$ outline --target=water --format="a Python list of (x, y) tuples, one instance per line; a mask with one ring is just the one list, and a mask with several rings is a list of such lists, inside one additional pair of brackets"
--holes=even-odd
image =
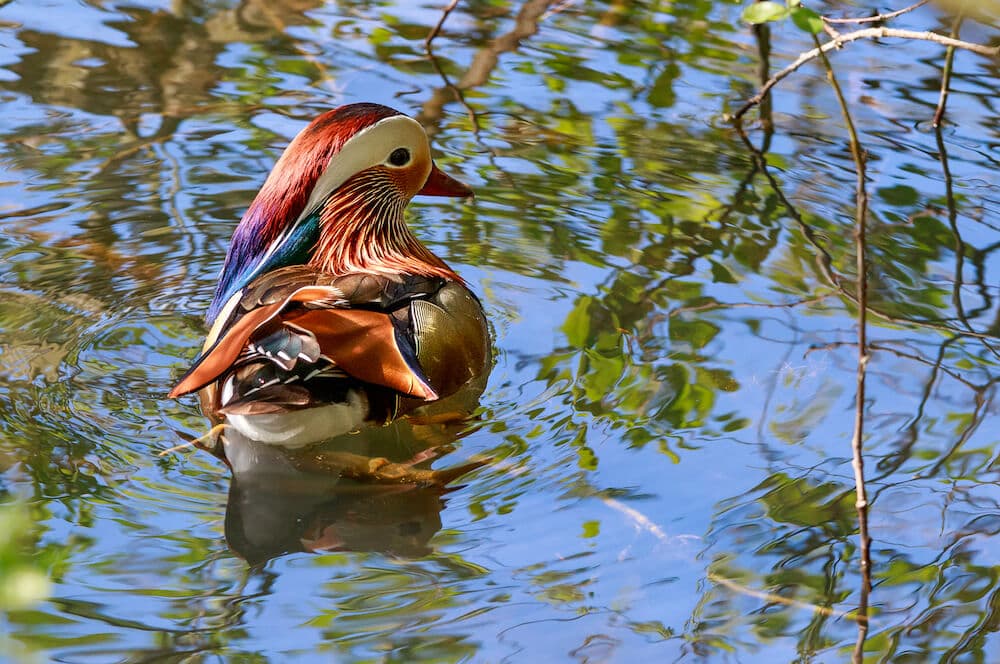
[[(437, 71), (421, 42), (440, 18), (440, 3), (215, 2), (18, 0), (0, 8), (0, 508), (12, 531), (0, 540), (0, 571), (35, 584), (0, 601), (0, 659), (20, 661), (846, 661), (855, 645), (860, 584), (850, 451), (856, 346), (855, 305), (831, 284), (831, 273), (853, 293), (854, 170), (839, 109), (819, 64), (808, 65), (777, 87), (772, 138), (751, 121), (751, 144), (768, 144), (766, 175), (723, 117), (756, 90), (757, 45), (734, 2), (461, 4), (434, 42)], [(336, 104), (365, 100), (391, 105), (420, 119), (431, 133), (438, 162), (476, 188), (476, 201), (417, 200), (409, 222), (480, 293), (495, 332), (496, 362), (476, 420), (457, 432), (394, 427), (358, 439), (347, 452), (404, 463), (429, 445), (449, 443), (455, 450), (422, 466), (438, 469), (490, 457), (448, 493), (372, 487), (284, 470), (272, 476), (237, 475), (205, 452), (157, 453), (208, 430), (195, 400), (164, 397), (196, 352), (206, 331), (202, 322), (231, 230), (286, 142), (311, 118)], [(996, 629), (1000, 518), (995, 427), (998, 350), (997, 229), (1000, 219), (995, 61), (960, 52), (945, 129), (930, 129), (944, 53), (934, 44), (855, 44), (832, 58), (869, 154), (871, 344), (866, 416), (874, 585), (866, 661), (994, 661), (1000, 652)], [(810, 44), (789, 26), (774, 32), (772, 69), (782, 66)], [(896, 22), (897, 27), (949, 29), (950, 23), (927, 8)], [(968, 22), (963, 38), (996, 43), (996, 28)], [(836, 14), (866, 11), (839, 3), (815, 8)]]

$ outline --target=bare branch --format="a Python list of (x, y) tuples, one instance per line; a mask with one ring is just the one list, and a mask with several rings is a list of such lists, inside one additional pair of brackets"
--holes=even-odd
[[(886, 339), (885, 343), (869, 343), (869, 351), (879, 351), (888, 353), (897, 357), (933, 367), (935, 374), (939, 371), (973, 391), (982, 391), (993, 382), (1000, 382), (1000, 377), (983, 385), (978, 385), (965, 378), (962, 374), (941, 365), (944, 356), (939, 356), (937, 361), (933, 362), (914, 352), (910, 353), (892, 347), (887, 344), (900, 342)], [(834, 341), (819, 345), (813, 345), (804, 352), (803, 357), (807, 357), (816, 352), (830, 352), (841, 347), (858, 345), (856, 341)], [(943, 343), (953, 342), (961, 337), (954, 336)]]
[(929, 3), (931, 0), (920, 0), (919, 2), (899, 10), (882, 14), (857, 18), (829, 18), (825, 16), (821, 17), (825, 23), (839, 24), (857, 24), (871, 22), (883, 22), (919, 8)]
[(758, 105), (776, 84), (808, 62), (848, 43), (861, 39), (898, 38), (930, 41), (946, 46), (966, 50), (989, 57), (1000, 57), (1000, 46), (992, 47), (960, 40), (928, 31), (923, 32), (881, 27), (863, 29), (840, 35), (816, 48), (803, 53), (792, 63), (782, 70), (776, 73), (765, 83), (757, 94), (749, 100), (733, 115), (733, 119), (739, 119), (752, 107)]
[(871, 588), (871, 540), (868, 528), (869, 504), (865, 482), (863, 449), (865, 420), (866, 369), (870, 358), (867, 338), (868, 290), (867, 267), (867, 221), (869, 201), (866, 185), (866, 170), (865, 157), (848, 104), (829, 60), (820, 47), (818, 36), (814, 36), (830, 83), (837, 97), (850, 138), (850, 148), (856, 171), (856, 211), (854, 232), (856, 261), (855, 295), (857, 303), (857, 339), (858, 349), (854, 427), (851, 444), (855, 487), (862, 583), (858, 611), (858, 633), (852, 658), (855, 664), (863, 663), (863, 650), (868, 631), (868, 605)]
[[(932, 122), (933, 127), (938, 128), (941, 124), (948, 98), (955, 51), (955, 46), (948, 46), (946, 53), (942, 77), (939, 101)], [(956, 17), (954, 21), (951, 33), (951, 37), (957, 40), (964, 17), (961, 12)]]
[[(954, 283), (952, 299), (957, 318), (963, 323), (967, 331), (973, 330), (963, 303), (961, 290), (964, 283), (964, 268), (966, 245), (962, 238), (958, 223), (958, 210), (954, 192), (954, 184), (949, 163), (947, 150), (940, 125), (935, 125), (935, 129), (938, 152), (944, 178), (949, 225), (955, 240), (954, 252), (955, 256)], [(982, 343), (994, 356), (1000, 359), (1000, 352), (987, 340), (983, 338)], [(939, 103), (944, 104), (945, 100), (944, 95)], [(943, 110), (943, 106), (939, 106), (939, 111)]]
[[(737, 124), (737, 133), (780, 201), (800, 229), (808, 243), (818, 252), (817, 265), (822, 277), (841, 294), (844, 299), (857, 304), (856, 296), (849, 291), (845, 284), (845, 278), (836, 271), (829, 251), (820, 243), (816, 232), (803, 218), (795, 206), (785, 195), (782, 187), (771, 172), (765, 156), (750, 140), (741, 124)], [(869, 303), (868, 308), (869, 314), (886, 322), (907, 326), (918, 326), (962, 337), (968, 337), (984, 340), (996, 340), (997, 334), (957, 328), (928, 320), (917, 320), (898, 317), (874, 308)]]

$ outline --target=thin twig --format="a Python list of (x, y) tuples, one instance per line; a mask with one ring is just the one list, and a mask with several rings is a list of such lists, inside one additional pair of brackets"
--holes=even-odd
[[(728, 221), (729, 217), (737, 211), (739, 207), (743, 203), (749, 188), (759, 171), (759, 167), (756, 161), (751, 161), (751, 167), (739, 182), (733, 195), (731, 202), (720, 207), (707, 211), (702, 220), (707, 223), (712, 219), (721, 225), (725, 225)], [(764, 121), (765, 137), (764, 142), (767, 142), (769, 135), (767, 128), (767, 120)], [(764, 117), (763, 110), (762, 117)]]
[(857, 341), (858, 345), (854, 430), (851, 442), (860, 545), (860, 563), (862, 582), (858, 611), (858, 633), (852, 660), (859, 664), (863, 661), (863, 651), (868, 629), (868, 598), (871, 588), (870, 536), (868, 530), (868, 501), (864, 475), (863, 441), (864, 437), (865, 410), (866, 370), (870, 358), (867, 340), (867, 232), (868, 196), (866, 186), (865, 160), (858, 134), (847, 103), (830, 62), (820, 46), (818, 37), (814, 35), (828, 78), (839, 102), (850, 139), (850, 147), (856, 170), (856, 212), (854, 233), (856, 260)]
[(872, 22), (883, 22), (919, 8), (929, 3), (931, 0), (920, 0), (919, 2), (899, 10), (882, 14), (857, 18), (829, 18), (825, 16), (821, 17), (825, 23), (839, 24), (854, 24)]
[(709, 302), (698, 305), (680, 307), (670, 310), (666, 316), (671, 318), (685, 312), (698, 312), (719, 309), (742, 308), (793, 308), (801, 305), (814, 304), (822, 301), (834, 294), (831, 291), (823, 294), (808, 298), (782, 303), (731, 302)]
[(840, 37), (842, 33), (838, 31), (831, 25), (827, 23), (823, 23), (823, 27), (824, 31), (827, 35), (833, 39)]
[(471, 124), (477, 142), (487, 154), (491, 164), (509, 183), (513, 184), (512, 176), (496, 164), (497, 151), (482, 140), (482, 127), (479, 115), (465, 99), (464, 91), (484, 84), (488, 81), (502, 54), (517, 49), (521, 40), (536, 34), (540, 22), (552, 0), (527, 0), (518, 13), (511, 31), (497, 37), (485, 48), (476, 53), (467, 71), (457, 82), (452, 82), (440, 65), (431, 46), (433, 40), (440, 32), (448, 16), (458, 3), (454, 0), (443, 10), (440, 20), (424, 40), (427, 58), (444, 83), (443, 87), (435, 90), (431, 98), (425, 102), (417, 119), (432, 137), (435, 132), (434, 124), (440, 119), (447, 100), (445, 96), (449, 92), (465, 110)]
[(997, 339), (997, 335), (992, 333), (958, 329), (947, 325), (927, 320), (916, 320), (897, 317), (878, 310), (873, 308), (869, 308), (869, 312), (876, 317), (881, 319), (887, 322), (904, 325), (914, 325), (933, 329), (952, 334), (979, 339), (984, 341)]
[(458, 87), (454, 85), (440, 65), (437, 58), (428, 46), (427, 52), (430, 63), (445, 84), (446, 89), (451, 90), (455, 98), (465, 109), (473, 130), (474, 135), (480, 140), (482, 129), (478, 114), (466, 100), (462, 91)]
[[(954, 282), (952, 300), (957, 317), (969, 332), (973, 329), (964, 307), (961, 290), (964, 283), (965, 244), (958, 225), (958, 212), (957, 203), (954, 193), (954, 185), (949, 163), (947, 150), (940, 125), (935, 125), (936, 140), (944, 179), (949, 225), (955, 240), (955, 261)], [(984, 339), (982, 343), (994, 356), (1000, 359), (1000, 352), (988, 341)], [(941, 98), (941, 104), (945, 102), (945, 97)], [(939, 106), (939, 111), (943, 111), (943, 106)]]
[(458, 0), (453, 0), (442, 10), (442, 14), (436, 26), (428, 34), (424, 41), (425, 51), (429, 61), (444, 83), (446, 88), (452, 91), (456, 99), (466, 110), (475, 134), (478, 140), (481, 131), (481, 127), (478, 116), (474, 109), (467, 103), (461, 90), (453, 84), (440, 65), (432, 49), (432, 43), (441, 31), (444, 24), (450, 14), (457, 6)]
[[(955, 51), (955, 46), (949, 45), (946, 52), (942, 76), (939, 101), (932, 122), (933, 127), (938, 128), (941, 124), (944, 114), (948, 98)], [(952, 38), (957, 39), (959, 35), (962, 22), (964, 18), (963, 14), (960, 10), (953, 23), (951, 34)]]
[(816, 257), (817, 267), (824, 278), (834, 287), (843, 292), (842, 279), (833, 266), (832, 256), (820, 242), (814, 229), (806, 223), (801, 214), (784, 193), (782, 188), (771, 172), (764, 153), (751, 142), (742, 125), (737, 123), (738, 134), (750, 152), (761, 173), (763, 173), (769, 184), (788, 213), (797, 224), (809, 244), (815, 248), (818, 253)]
[[(912, 457), (912, 451), (919, 438), (920, 427), (940, 371), (954, 377), (943, 365), (944, 360), (948, 347), (959, 337), (951, 337), (940, 344), (936, 358), (933, 363), (921, 357), (914, 357), (915, 361), (930, 365), (932, 367), (929, 379), (925, 382), (919, 403), (906, 428), (905, 436), (896, 449), (890, 454), (881, 458), (876, 467), (880, 474), (872, 479), (873, 483), (878, 483), (898, 471), (901, 466)], [(966, 384), (976, 392), (976, 388)], [(871, 348), (878, 348), (874, 343)]]
[(823, 616), (842, 617), (851, 617), (861, 623), (868, 624), (868, 615), (855, 615), (827, 607), (789, 598), (772, 593), (752, 589), (710, 571), (707, 575), (708, 580), (735, 592), (778, 604), (806, 609)]
[(838, 49), (847, 43), (862, 39), (897, 38), (931, 41), (942, 45), (971, 51), (984, 56), (993, 57), (1000, 57), (1000, 46), (992, 47), (960, 40), (928, 31), (921, 32), (882, 27), (862, 29), (841, 35), (809, 51), (803, 53), (792, 63), (782, 70), (774, 74), (762, 87), (757, 94), (745, 103), (731, 118), (739, 119), (751, 108), (759, 104), (776, 84), (808, 62), (826, 54), (831, 50)]
[[(834, 269), (831, 255), (820, 242), (814, 229), (806, 223), (797, 209), (785, 195), (783, 190), (771, 172), (765, 156), (753, 145), (741, 123), (737, 123), (736, 128), (739, 135), (782, 204), (799, 227), (806, 239), (819, 253), (817, 257), (817, 265), (823, 277), (846, 299), (857, 304), (856, 298), (844, 285), (844, 278)], [(897, 317), (869, 306), (869, 313), (883, 321), (906, 326), (918, 326), (960, 336), (986, 340), (997, 339), (997, 334), (956, 328), (932, 321), (915, 320)]]
[[(914, 353), (908, 353), (881, 343), (872, 343), (868, 345), (869, 353), (876, 351), (886, 352), (901, 358), (934, 367), (935, 371), (939, 370), (954, 380), (974, 391), (982, 390), (989, 386), (991, 382), (982, 385), (978, 385), (963, 377), (962, 374), (944, 367), (940, 366), (941, 358), (936, 362), (932, 362), (921, 356)], [(834, 341), (823, 344), (810, 346), (803, 354), (804, 358), (814, 353), (821, 352), (830, 352), (841, 347), (858, 345), (856, 341)], [(954, 336), (943, 343), (950, 343), (961, 337)], [(1000, 381), (1000, 376), (995, 380)]]
[(458, 3), (458, 0), (453, 0), (442, 10), (442, 14), (437, 24), (429, 33), (425, 39), (424, 42), (425, 49), (429, 55), (432, 53), (432, 42), (437, 37), (449, 15), (456, 7)]
[(540, 20), (544, 20), (554, 15), (563, 11), (576, 2), (573, 0), (561, 0), (543, 14)]
[(438, 61), (437, 57), (430, 48), (429, 42), (425, 42), (427, 56), (429, 61), (442, 80), (446, 89), (451, 91), (456, 100), (465, 110), (470, 122), (475, 140), (485, 152), (491, 165), (510, 185), (514, 186), (513, 180), (509, 174), (497, 164), (497, 152), (493, 147), (483, 141), (482, 132), (482, 126), (479, 115), (473, 107), (468, 103), (462, 90), (450, 80)]
[[(429, 130), (428, 125), (442, 117), (444, 105), (448, 102), (445, 94), (450, 93), (454, 94), (455, 89), (463, 91), (478, 87), (488, 82), (502, 55), (516, 50), (523, 40), (536, 34), (542, 17), (551, 3), (551, 0), (526, 0), (514, 19), (514, 24), (508, 32), (494, 38), (489, 44), (474, 55), (466, 71), (454, 85), (449, 84), (442, 89), (435, 90), (431, 98), (425, 102), (417, 119)], [(446, 13), (439, 22), (438, 28), (433, 29), (425, 41), (425, 46), (434, 38), (437, 31), (447, 17)]]
[[(771, 593), (750, 588), (713, 572), (709, 571), (706, 575), (708, 580), (715, 584), (720, 585), (734, 592), (766, 601), (771, 603), (806, 609), (820, 615), (838, 617), (852, 617), (867, 624), (867, 616), (857, 616), (828, 607), (798, 600)], [(680, 539), (701, 539), (696, 536), (680, 536), (672, 537), (666, 534), (661, 527), (640, 511), (612, 498), (602, 497), (602, 503), (622, 513), (634, 523), (636, 527), (647, 532), (663, 543), (671, 544)]]
[(972, 436), (979, 428), (983, 421), (983, 410), (987, 403), (985, 392), (977, 392), (974, 399), (975, 405), (968, 423), (962, 430), (958, 437), (948, 450), (944, 452), (930, 469), (913, 477), (923, 479), (934, 477), (948, 461)]

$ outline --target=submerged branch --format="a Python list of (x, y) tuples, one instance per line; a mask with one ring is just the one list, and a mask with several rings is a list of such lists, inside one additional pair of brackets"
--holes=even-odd
[[(868, 617), (838, 610), (833, 608), (799, 600), (760, 590), (753, 589), (712, 571), (707, 571), (706, 578), (711, 582), (739, 594), (763, 600), (769, 603), (808, 610), (818, 615), (837, 617), (850, 617), (867, 625)], [(661, 542), (667, 544), (673, 544), (675, 540), (679, 538), (684, 539), (695, 536), (682, 536), (672, 537), (666, 534), (662, 528), (640, 511), (612, 498), (602, 498), (602, 502), (609, 507), (622, 513), (638, 528), (647, 532)]]
[(803, 53), (792, 63), (772, 76), (761, 88), (756, 95), (747, 101), (732, 117), (738, 120), (749, 110), (760, 103), (776, 84), (808, 62), (820, 57), (825, 57), (826, 53), (834, 49), (838, 49), (847, 43), (862, 39), (897, 38), (931, 41), (943, 45), (970, 51), (989, 57), (1000, 57), (1000, 46), (992, 47), (960, 40), (928, 31), (916, 31), (882, 27), (873, 27), (842, 34), (811, 50)]
[(793, 607), (807, 609), (818, 615), (837, 617), (850, 617), (867, 626), (869, 620), (867, 615), (856, 615), (827, 607), (785, 597), (777, 594), (760, 591), (744, 586), (732, 580), (711, 572), (707, 574), (708, 580), (716, 584), (738, 593), (764, 600), (768, 602)]

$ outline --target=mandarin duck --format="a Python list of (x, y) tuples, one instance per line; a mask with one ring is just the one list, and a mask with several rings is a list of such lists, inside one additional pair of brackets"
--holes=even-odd
[(234, 231), (207, 318), (210, 330), (200, 355), (168, 395), (173, 398), (199, 390), (207, 414), (232, 426), (252, 440), (295, 448), (359, 429), (365, 423), (385, 424), (400, 416), (426, 412), (447, 417), (450, 407), (427, 408), (471, 389), (479, 398), (490, 361), (489, 334), (482, 306), (460, 276), (412, 235), (402, 216), (413, 195), (469, 197), (472, 189), (441, 171), (432, 160), (427, 136), (419, 122), (391, 108), (366, 102), (341, 106), (317, 117), (288, 145)]

